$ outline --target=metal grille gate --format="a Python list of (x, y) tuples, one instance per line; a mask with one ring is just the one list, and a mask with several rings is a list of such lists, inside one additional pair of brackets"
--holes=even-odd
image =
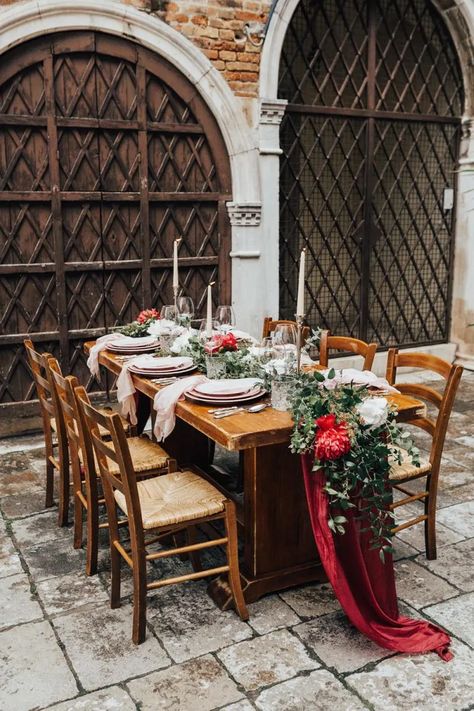
[(415, 0), (301, 0), (287, 29), (280, 65), (279, 96), (289, 101), (281, 127), (280, 220), (280, 316), (292, 319), (295, 311), (299, 251), (305, 245), (310, 254), (306, 286), (306, 308), (310, 324), (385, 344), (420, 345), (448, 340), (453, 247), (454, 211), (444, 209), (445, 189), (454, 189), (463, 102), (462, 77), (455, 50), (444, 23), (429, 1)]
[(201, 311), (205, 287), (211, 279), (219, 282), (220, 293), (214, 296), (227, 302), (230, 296), (229, 226), (224, 203), (230, 198), (230, 174), (227, 153), (216, 122), (190, 82), (164, 60), (134, 43), (98, 33), (73, 33), (47, 37), (21, 46), (3, 57), (0, 72), (0, 402), (16, 404), (34, 397), (21, 341), (28, 333), (42, 350), (48, 350), (60, 357), (64, 368), (94, 388), (85, 365), (82, 344), (117, 324), (132, 320), (142, 307), (172, 302), (171, 261), (173, 239), (181, 234), (181, 283)]

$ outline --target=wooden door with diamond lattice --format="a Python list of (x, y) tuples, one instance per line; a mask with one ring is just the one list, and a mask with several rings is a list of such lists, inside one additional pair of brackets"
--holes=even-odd
[(211, 279), (220, 285), (214, 292), (216, 301), (230, 303), (229, 226), (224, 203), (230, 199), (231, 184), (228, 157), (218, 126), (194, 86), (164, 59), (131, 42), (95, 32), (54, 35), (23, 45), (3, 57), (0, 69), (0, 404), (22, 403), (34, 397), (22, 345), (23, 338), (31, 336), (40, 349), (57, 354), (65, 371), (73, 373), (91, 389), (97, 388), (86, 370), (82, 343), (104, 333), (111, 327), (132, 320), (141, 308), (172, 302), (171, 261), (173, 239), (181, 235), (180, 276), (182, 291), (194, 299), (197, 313), (202, 312), (205, 288)]
[(305, 246), (309, 253), (306, 287), (306, 308), (310, 325), (328, 328), (339, 335), (352, 335), (384, 345), (419, 345), (446, 341), (449, 337), (450, 300), (453, 263), (454, 213), (447, 203), (455, 188), (463, 99), (462, 75), (453, 42), (441, 17), (429, 0), (301, 0), (289, 24), (281, 56), (279, 96), (289, 101), (281, 127), (280, 228), (280, 314), (291, 319), (295, 311), (299, 251)]

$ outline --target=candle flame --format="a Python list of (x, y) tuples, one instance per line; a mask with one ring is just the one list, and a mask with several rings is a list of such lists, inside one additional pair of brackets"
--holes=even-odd
[(211, 283), (210, 281), (209, 286), (213, 286), (216, 282), (214, 281), (212, 282)]
[(175, 243), (179, 244), (182, 240), (181, 236), (180, 238), (177, 238), (173, 241), (175, 241)]

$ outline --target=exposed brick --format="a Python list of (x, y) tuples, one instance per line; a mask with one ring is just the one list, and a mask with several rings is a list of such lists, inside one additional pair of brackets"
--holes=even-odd
[(219, 58), (225, 61), (235, 61), (237, 56), (235, 51), (221, 50), (219, 53)]

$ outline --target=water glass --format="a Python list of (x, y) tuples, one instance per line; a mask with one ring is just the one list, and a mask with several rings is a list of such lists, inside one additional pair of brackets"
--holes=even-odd
[(165, 356), (171, 355), (171, 347), (173, 344), (176, 337), (171, 330), (167, 330), (162, 332), (159, 338), (159, 343), (161, 354)]

